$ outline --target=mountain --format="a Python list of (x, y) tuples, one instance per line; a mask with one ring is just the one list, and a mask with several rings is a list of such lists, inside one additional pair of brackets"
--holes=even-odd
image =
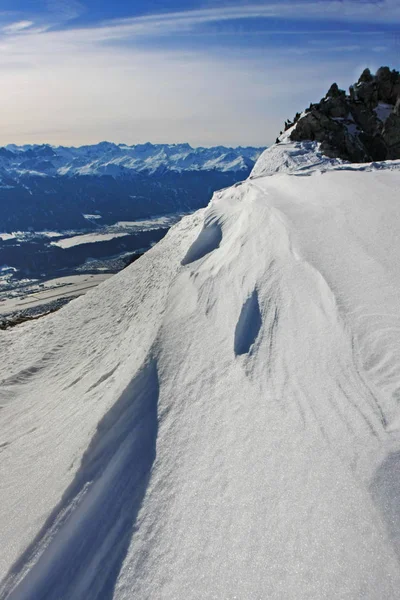
[(17, 146), (12, 144), (0, 150), (0, 155), (4, 160), (2, 166), (17, 175), (32, 174), (65, 176), (86, 175), (110, 175), (117, 178), (140, 173), (151, 174), (168, 171), (180, 172), (187, 171), (204, 171), (215, 170), (223, 172), (246, 171), (253, 166), (263, 148), (245, 147), (229, 148), (221, 146), (208, 148), (203, 147), (193, 148), (188, 144), (153, 144), (149, 143), (133, 145), (117, 144), (105, 142), (99, 144), (79, 147), (58, 147), (47, 145), (31, 145)]
[(373, 164), (351, 164), (324, 157), (317, 142), (285, 142), (264, 151), (248, 180), (214, 194), (210, 206), (182, 219), (161, 241), (135, 263), (51, 316), (0, 333), (1, 421), (0, 552), (1, 598), (27, 600), (159, 599), (264, 598), (292, 600), (397, 599), (400, 585), (400, 511), (399, 507), (400, 415), (399, 272), (400, 160)]
[(88, 230), (87, 214), (96, 214), (101, 220), (98, 224), (112, 224), (119, 220), (132, 220), (173, 212), (193, 210), (206, 205), (213, 191), (220, 188), (229, 186), (247, 176), (264, 148), (227, 148), (220, 146), (213, 148), (193, 148), (188, 144), (140, 144), (132, 146), (102, 142), (96, 145), (72, 148), (43, 145), (8, 146), (0, 150), (0, 232), (81, 229)]
[(319, 141), (322, 153), (329, 157), (339, 158), (353, 162), (364, 162), (400, 159), (400, 73), (386, 66), (378, 69), (374, 76), (368, 69), (364, 70), (357, 83), (350, 87), (349, 96), (334, 82), (320, 103), (313, 104), (301, 114), (298, 112), (294, 120), (285, 122), (285, 132), (277, 141), (288, 138), (292, 141)]

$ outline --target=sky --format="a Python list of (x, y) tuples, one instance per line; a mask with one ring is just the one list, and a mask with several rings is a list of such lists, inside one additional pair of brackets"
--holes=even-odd
[(374, 72), (381, 64), (400, 69), (400, 0), (203, 0), (0, 0), (0, 116), (0, 145), (45, 143), (77, 146), (106, 140), (118, 143), (171, 143), (188, 142), (194, 146), (243, 145), (265, 146), (274, 142), (286, 119), (323, 97), (333, 80), (346, 89), (367, 66)]

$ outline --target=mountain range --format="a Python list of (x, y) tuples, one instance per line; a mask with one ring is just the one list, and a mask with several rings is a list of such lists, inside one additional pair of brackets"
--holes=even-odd
[(223, 172), (245, 172), (251, 169), (263, 148), (245, 147), (229, 148), (222, 146), (208, 148), (204, 147), (193, 148), (188, 143), (176, 144), (153, 144), (149, 143), (132, 145), (117, 144), (104, 141), (97, 144), (78, 147), (51, 146), (46, 144), (17, 146), (12, 144), (0, 149), (1, 169), (18, 177), (25, 175), (70, 176), (79, 175), (109, 175), (115, 177), (122, 177), (136, 173), (154, 174), (169, 171), (179, 172), (186, 171), (206, 171), (215, 170)]
[(58, 147), (47, 145), (9, 145), (0, 149), (0, 231), (80, 229), (86, 230), (89, 226), (84, 214), (94, 214), (100, 220), (98, 224), (110, 224), (120, 220), (129, 220), (180, 211), (192, 210), (206, 205), (211, 194), (217, 189), (231, 185), (249, 174), (263, 148), (226, 148), (222, 146), (211, 148), (193, 148), (188, 144), (140, 144), (132, 146), (102, 142), (95, 145), (76, 148)]

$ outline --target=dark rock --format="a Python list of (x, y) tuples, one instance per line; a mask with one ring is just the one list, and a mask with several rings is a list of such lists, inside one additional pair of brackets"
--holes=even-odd
[(365, 68), (358, 81), (359, 84), (373, 81), (373, 77), (369, 69), (367, 68)]
[(349, 96), (334, 82), (325, 97), (318, 103), (310, 105), (303, 117), (297, 114), (293, 122), (289, 121), (285, 122), (285, 130), (296, 125), (290, 135), (292, 141), (310, 140), (320, 142), (322, 152), (331, 157), (336, 157), (353, 162), (366, 162), (400, 158), (400, 72), (382, 66), (373, 76), (368, 68), (364, 70), (356, 84), (350, 87)]
[(341, 96), (345, 96), (346, 95), (344, 90), (339, 89), (337, 83), (333, 83), (330, 88), (327, 94), (326, 93), (326, 98), (330, 97), (335, 98), (337, 98)]
[(400, 157), (400, 115), (392, 112), (386, 121), (383, 129), (382, 136), (385, 143), (387, 147), (387, 159), (395, 159)]

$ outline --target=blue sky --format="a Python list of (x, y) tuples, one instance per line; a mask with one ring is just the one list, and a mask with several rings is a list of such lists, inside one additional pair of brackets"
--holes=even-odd
[(0, 65), (2, 86), (0, 143), (34, 143), (75, 144), (93, 143), (105, 139), (125, 143), (187, 141), (194, 145), (263, 145), (272, 143), (285, 120), (321, 97), (334, 79), (342, 87), (348, 87), (367, 65), (373, 70), (384, 64), (400, 68), (400, 0), (274, 0), (268, 1), (174, 0), (3, 0), (0, 6)]

